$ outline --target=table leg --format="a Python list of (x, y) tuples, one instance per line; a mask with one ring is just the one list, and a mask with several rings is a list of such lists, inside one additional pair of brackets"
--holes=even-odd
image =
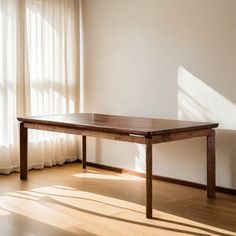
[(146, 139), (146, 217), (148, 218), (152, 218), (152, 140), (150, 139)]
[(82, 136), (82, 166), (84, 170), (86, 167), (86, 136)]
[(24, 123), (22, 121), (20, 124), (20, 179), (24, 180), (28, 180), (27, 179), (28, 163), (27, 158), (28, 138), (28, 132), (27, 128), (24, 127)]
[(207, 194), (208, 198), (214, 198), (216, 197), (215, 178), (215, 130), (212, 129), (210, 134), (211, 135), (207, 136)]

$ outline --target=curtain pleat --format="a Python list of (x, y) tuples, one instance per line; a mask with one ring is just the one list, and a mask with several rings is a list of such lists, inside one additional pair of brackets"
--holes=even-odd
[[(19, 139), (18, 124), (16, 118), (17, 116), (32, 115), (43, 115), (79, 112), (79, 8), (79, 4), (78, 0), (0, 0), (0, 173), (9, 173), (19, 169)], [(29, 168), (41, 168), (58, 164), (62, 164), (66, 161), (72, 161), (78, 158), (78, 141), (76, 136), (50, 132), (29, 130)]]

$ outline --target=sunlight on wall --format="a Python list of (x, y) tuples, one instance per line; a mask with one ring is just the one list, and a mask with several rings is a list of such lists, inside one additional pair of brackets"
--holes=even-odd
[[(236, 104), (235, 104), (219, 93), (183, 67), (179, 65), (178, 72), (178, 113), (177, 119), (182, 120), (188, 120), (208, 122), (219, 122), (219, 128), (217, 132), (217, 154), (219, 166), (220, 166), (218, 172), (224, 171), (228, 169), (224, 176), (225, 180), (227, 177), (227, 182), (233, 184), (233, 179), (230, 173), (231, 168), (234, 164), (234, 154), (232, 153), (236, 152), (235, 143), (232, 139), (233, 135), (232, 131), (236, 130)], [(135, 158), (135, 171), (145, 172), (145, 146), (137, 143), (137, 154)], [(218, 176), (218, 181), (221, 185), (222, 177)], [(224, 164), (226, 160), (229, 160), (229, 165)], [(227, 129), (229, 133), (225, 133)]]
[(137, 149), (138, 151), (138, 155), (136, 155), (135, 160), (135, 171), (144, 172), (145, 170), (146, 161), (145, 158), (146, 154), (145, 153), (145, 145), (141, 144), (136, 144)]
[(236, 130), (236, 105), (227, 99), (187, 70), (183, 67), (181, 65), (178, 69), (178, 119), (187, 120), (204, 121), (215, 122), (219, 122), (219, 128), (223, 129)]

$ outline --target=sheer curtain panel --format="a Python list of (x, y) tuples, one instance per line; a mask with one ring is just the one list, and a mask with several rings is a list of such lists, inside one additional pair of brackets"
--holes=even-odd
[[(28, 115), (37, 115), (67, 113), (79, 112), (79, 0), (0, 0), (0, 117), (0, 173), (8, 173), (19, 169), (19, 145), (17, 116)], [(72, 161), (78, 158), (78, 142), (76, 137), (72, 135), (58, 134), (40, 131), (29, 131), (29, 168), (41, 168), (57, 164), (62, 164), (66, 161)]]

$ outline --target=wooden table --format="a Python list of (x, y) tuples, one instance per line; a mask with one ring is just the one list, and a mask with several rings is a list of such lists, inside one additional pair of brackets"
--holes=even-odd
[(29, 117), (18, 117), (20, 124), (20, 178), (23, 180), (27, 180), (27, 163), (28, 129), (46, 130), (48, 131), (68, 133), (82, 136), (82, 164), (83, 168), (86, 168), (86, 136), (102, 138), (136, 143), (145, 144), (146, 148), (146, 218), (152, 218), (152, 145), (159, 143), (191, 138), (205, 136), (207, 139), (207, 194), (208, 198), (215, 198), (215, 129), (218, 125), (217, 123), (207, 123), (186, 121), (131, 117), (110, 115), (96, 114), (78, 113), (76, 114), (71, 114)]

